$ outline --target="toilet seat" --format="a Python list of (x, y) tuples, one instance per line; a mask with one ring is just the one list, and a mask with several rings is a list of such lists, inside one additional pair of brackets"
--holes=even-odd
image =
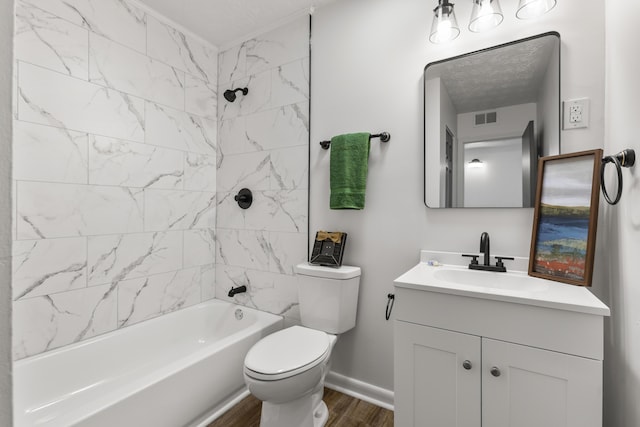
[(267, 381), (274, 381), (294, 376), (309, 370), (323, 362), (331, 351), (331, 342), (328, 335), (324, 332), (299, 326), (294, 326), (267, 336), (254, 345), (247, 354), (244, 365), (246, 374), (255, 379)]

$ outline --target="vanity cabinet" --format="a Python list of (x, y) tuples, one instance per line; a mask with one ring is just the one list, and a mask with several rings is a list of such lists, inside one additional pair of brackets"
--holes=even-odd
[[(597, 404), (601, 398), (602, 362), (590, 359), (436, 328), (397, 321), (395, 331), (397, 339), (396, 368), (397, 387), (395, 391), (395, 426), (513, 427), (568, 426), (584, 427), (600, 425), (601, 412)], [(590, 406), (587, 402), (597, 403)]]
[[(396, 280), (395, 332), (395, 425), (401, 427), (602, 427), (602, 407), (603, 315), (608, 315), (608, 309), (596, 299), (592, 308), (546, 301), (541, 295), (537, 301), (502, 295), (434, 287), (424, 287), (410, 281), (402, 282), (402, 276)], [(584, 288), (575, 292), (590, 292)]]
[(394, 425), (406, 427), (413, 426), (434, 426), (477, 427), (481, 426), (481, 378), (480, 362), (481, 341), (480, 337), (395, 320), (395, 358)]

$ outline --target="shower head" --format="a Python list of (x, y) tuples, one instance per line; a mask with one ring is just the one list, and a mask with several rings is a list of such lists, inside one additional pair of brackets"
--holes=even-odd
[(247, 95), (248, 93), (248, 88), (238, 88), (233, 90), (230, 89), (225, 91), (223, 96), (226, 100), (230, 102), (234, 102), (236, 98), (236, 93), (234, 92), (241, 91), (243, 95)]

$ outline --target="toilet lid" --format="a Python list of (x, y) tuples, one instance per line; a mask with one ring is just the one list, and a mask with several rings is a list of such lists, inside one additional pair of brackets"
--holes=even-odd
[(247, 354), (245, 361), (245, 367), (261, 376), (270, 375), (281, 377), (285, 373), (299, 370), (307, 365), (307, 369), (322, 361), (324, 355), (330, 350), (330, 341), (328, 336), (325, 332), (298, 326), (293, 326), (267, 336), (254, 345)]

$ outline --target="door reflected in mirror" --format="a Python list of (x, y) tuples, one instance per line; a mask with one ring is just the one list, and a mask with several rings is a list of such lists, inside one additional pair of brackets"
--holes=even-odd
[(560, 40), (558, 32), (541, 35), (429, 64), (425, 68), (424, 76), (425, 116), (425, 204), (431, 208), (474, 207), (533, 207), (536, 190), (538, 157), (560, 154)]

